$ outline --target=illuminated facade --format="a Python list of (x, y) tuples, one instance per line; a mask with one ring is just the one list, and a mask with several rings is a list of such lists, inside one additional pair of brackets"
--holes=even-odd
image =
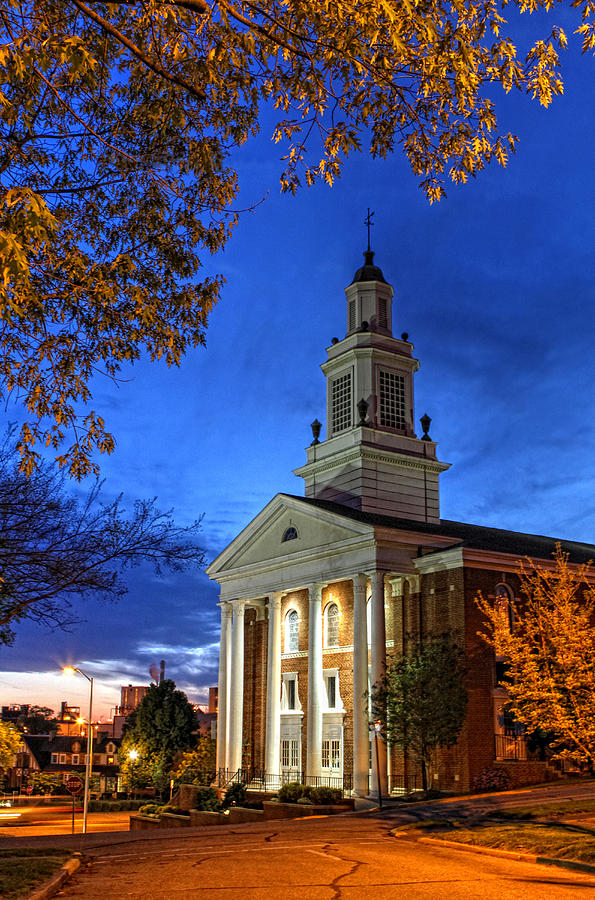
[[(305, 497), (279, 493), (209, 566), (208, 575), (220, 584), (221, 631), (217, 758), (218, 768), (233, 773), (242, 768), (288, 779), (304, 776), (346, 786), (362, 797), (379, 778), (384, 791), (401, 788), (416, 775), (415, 763), (395, 750), (388, 754), (380, 741), (378, 771), (370, 740), (368, 693), (393, 655), (405, 652), (409, 641), (450, 630), (464, 646), (467, 658), (468, 712), (458, 745), (436, 753), (431, 778), (443, 790), (466, 790), (483, 767), (509, 764), (513, 781), (542, 780), (545, 764), (530, 759), (524, 739), (504, 715), (505, 696), (497, 686), (497, 659), (476, 634), (481, 623), (474, 599), (479, 589), (487, 596), (513, 596), (519, 587), (515, 573), (519, 557), (550, 559), (556, 540), (445, 520), (440, 518), (439, 477), (449, 466), (438, 459), (429, 431), (430, 420), (423, 415), (421, 437), (417, 437), (413, 383), (418, 364), (407, 336), (393, 337), (393, 290), (367, 250), (364, 263), (346, 290), (347, 336), (332, 342), (322, 367), (327, 387), (326, 440), (319, 441), (320, 423), (315, 422), (305, 465), (295, 471), (305, 481)], [(561, 542), (572, 561), (581, 562), (595, 555), (590, 545)]]

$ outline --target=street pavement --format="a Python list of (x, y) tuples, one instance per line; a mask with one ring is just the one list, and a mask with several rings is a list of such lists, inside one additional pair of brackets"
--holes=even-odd
[(563, 785), (537, 792), (530, 790), (491, 797), (467, 798), (330, 817), (314, 817), (297, 820), (281, 820), (245, 825), (148, 832), (90, 834), (85, 837), (35, 837), (1, 840), (0, 846), (66, 846), (83, 850), (88, 861), (61, 890), (65, 900), (124, 900), (160, 900), (198, 897), (301, 900), (313, 898), (368, 898), (378, 900), (385, 898), (479, 898), (487, 900), (522, 894), (523, 899), (595, 897), (595, 875), (417, 842), (408, 832), (396, 837), (391, 833), (402, 824), (424, 818), (446, 818), (455, 811), (473, 820), (496, 805), (517, 805), (538, 799), (561, 799), (595, 795), (594, 785)]

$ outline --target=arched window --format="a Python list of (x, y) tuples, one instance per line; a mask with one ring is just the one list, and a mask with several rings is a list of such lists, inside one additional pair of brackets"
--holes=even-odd
[(509, 630), (512, 632), (514, 624), (513, 592), (510, 587), (504, 583), (499, 583), (495, 589), (495, 608), (507, 621)]
[(285, 653), (299, 652), (299, 617), (296, 610), (290, 610), (286, 617), (285, 644)]
[(293, 540), (298, 538), (298, 534), (297, 529), (293, 526), (289, 526), (285, 531), (282, 538), (282, 542)]
[(325, 647), (335, 647), (339, 646), (339, 610), (336, 603), (332, 602), (326, 606), (325, 613)]

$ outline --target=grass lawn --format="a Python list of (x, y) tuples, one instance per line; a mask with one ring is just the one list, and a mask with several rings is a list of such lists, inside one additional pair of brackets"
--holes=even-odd
[(61, 849), (13, 849), (0, 850), (0, 897), (4, 900), (14, 900), (27, 896), (37, 886), (59, 869), (71, 854)]
[(502, 824), (486, 822), (471, 828), (457, 828), (452, 830), (433, 833), (432, 837), (441, 837), (462, 843), (532, 853), (541, 856), (576, 860), (595, 864), (595, 830), (572, 824), (527, 822), (522, 824)]
[(595, 813), (595, 799), (578, 799), (523, 806), (517, 806), (494, 811), (493, 815), (503, 819), (533, 819), (537, 818), (554, 819), (571, 815)]

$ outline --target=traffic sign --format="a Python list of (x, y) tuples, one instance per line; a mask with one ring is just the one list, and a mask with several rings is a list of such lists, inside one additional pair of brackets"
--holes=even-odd
[(28, 794), (32, 794), (33, 790), (33, 785), (28, 785), (25, 789), (26, 793)]
[(68, 791), (72, 794), (76, 794), (80, 793), (83, 789), (83, 781), (79, 776), (75, 775), (70, 775), (65, 779), (64, 784)]

